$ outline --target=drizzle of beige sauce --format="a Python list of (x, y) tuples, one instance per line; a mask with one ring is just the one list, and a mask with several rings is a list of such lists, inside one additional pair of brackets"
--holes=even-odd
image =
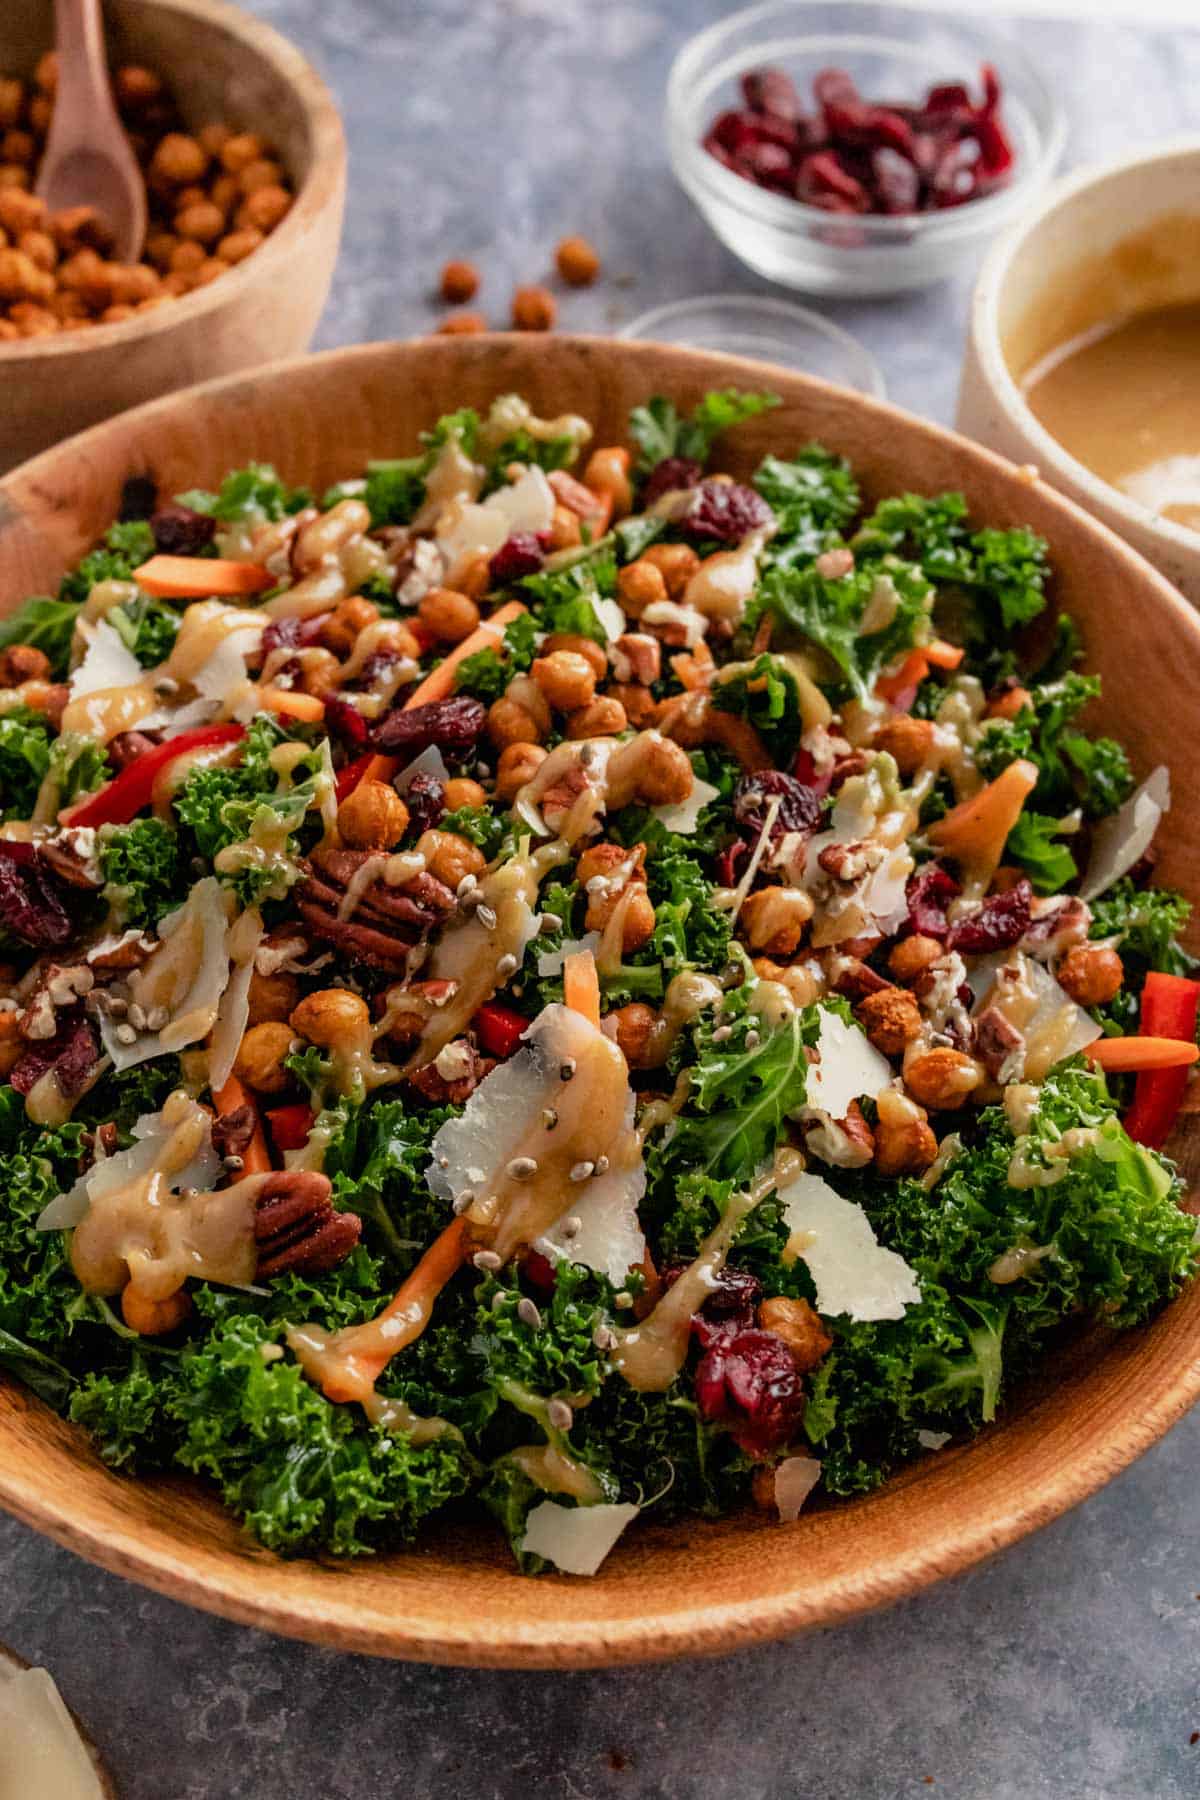
[[(103, 742), (138, 725), (163, 705), (163, 696), (156, 691), (156, 684), (167, 678), (179, 687), (190, 687), (199, 671), (230, 636), (263, 626), (262, 614), (228, 606), (217, 600), (203, 600), (188, 606), (169, 656), (163, 664), (144, 671), (140, 679), (129, 685), (97, 690), (69, 701), (63, 713), (62, 731), (76, 731)], [(230, 694), (223, 705), (230, 709), (240, 695)]]

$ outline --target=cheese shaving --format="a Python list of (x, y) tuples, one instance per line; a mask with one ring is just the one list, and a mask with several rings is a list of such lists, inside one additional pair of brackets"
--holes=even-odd
[(719, 790), (714, 786), (697, 778), (687, 799), (681, 802), (665, 804), (651, 808), (651, 815), (668, 830), (681, 835), (691, 835), (697, 830), (700, 811), (719, 796)]
[(547, 1499), (531, 1510), (526, 1521), (525, 1534), (519, 1546), (521, 1554), (540, 1556), (562, 1572), (577, 1575), (595, 1575), (623, 1532), (641, 1510), (632, 1503), (607, 1503), (571, 1508)]
[(832, 1009), (826, 1008), (821, 1011), (820, 1031), (817, 1042), (818, 1061), (809, 1068), (806, 1092), (806, 1105), (826, 1112), (835, 1120), (846, 1118), (850, 1102), (866, 1097), (873, 1098), (891, 1083), (893, 1072), (890, 1063), (869, 1041), (858, 1025), (848, 1024)]
[(839, 1195), (822, 1177), (805, 1171), (780, 1191), (786, 1221), (792, 1234), (788, 1247), (805, 1262), (816, 1286), (818, 1310), (827, 1317), (847, 1316), (857, 1322), (901, 1319), (907, 1306), (921, 1299), (918, 1276), (898, 1254), (880, 1245), (863, 1207)]

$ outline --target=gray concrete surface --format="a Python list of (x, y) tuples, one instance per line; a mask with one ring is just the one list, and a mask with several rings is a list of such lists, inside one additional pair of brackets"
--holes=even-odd
[[(1200, 1416), (1194, 1416), (1101, 1496), (991, 1565), (866, 1622), (723, 1661), (573, 1676), (481, 1674), (371, 1663), (283, 1642), (191, 1612), (95, 1571), (10, 1521), (0, 1519), (0, 1638), (49, 1666), (110, 1757), (125, 1800), (516, 1800), (531, 1796), (586, 1800), (881, 1800), (930, 1792), (950, 1800), (1183, 1800), (1200, 1789), (1200, 1618)], [(600, 244), (610, 271), (633, 280), (565, 298), (562, 324), (603, 330), (659, 301), (714, 290), (769, 291), (721, 250), (675, 188), (661, 149), (660, 102), (669, 58), (685, 35), (728, 9), (709, 0), (262, 0), (256, 8), (299, 41), (330, 77), (345, 110), (353, 162), (344, 254), (319, 340), (321, 346), (413, 332), (434, 317), (428, 294), (445, 255), (472, 255), (487, 275), (482, 301), (501, 318), (514, 280), (538, 279), (559, 234), (583, 230)], [(1072, 162), (1198, 124), (1200, 35), (1037, 21), (1010, 27), (1044, 64), (1070, 113)], [(874, 347), (896, 401), (943, 420), (951, 416), (967, 289), (966, 280), (920, 297), (829, 309)]]

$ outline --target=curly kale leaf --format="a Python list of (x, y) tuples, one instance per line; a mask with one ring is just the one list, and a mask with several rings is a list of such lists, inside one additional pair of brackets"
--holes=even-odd
[[(814, 568), (773, 567), (764, 573), (752, 610), (755, 617), (770, 611), (788, 639), (812, 642), (827, 654), (837, 675), (824, 685), (866, 699), (879, 672), (926, 637), (934, 590), (917, 566), (892, 561), (885, 566), (861, 566), (842, 579), (826, 579)], [(864, 632), (864, 622), (872, 622), (867, 610), (887, 623)]]
[(0, 715), (0, 819), (28, 819), (33, 811), (39, 789), (49, 769), (51, 740), (45, 716), (24, 707), (18, 707)]
[(636, 468), (638, 474), (647, 474), (662, 460), (672, 457), (686, 458), (705, 465), (717, 437), (727, 430), (780, 404), (778, 395), (741, 391), (732, 388), (707, 392), (689, 416), (681, 415), (671, 400), (658, 396), (633, 409), (630, 416), (630, 432), (641, 452)]
[(586, 637), (606, 647), (609, 639), (593, 605), (594, 600), (611, 597), (616, 591), (616, 561), (610, 550), (604, 547), (553, 573), (540, 573), (524, 577), (518, 586), (536, 603), (538, 627), (548, 634), (569, 633)]
[(1141, 889), (1126, 875), (1092, 904), (1091, 938), (1098, 939), (1116, 938), (1126, 973), (1126, 983), (1140, 988), (1147, 973), (1152, 970), (1178, 975), (1190, 975), (1198, 963), (1177, 941), (1191, 916), (1191, 903), (1181, 894), (1166, 888)]
[(594, 1342), (596, 1331), (611, 1315), (612, 1288), (604, 1278), (579, 1265), (560, 1262), (552, 1295), (538, 1302), (539, 1324), (532, 1324), (520, 1317), (521, 1288), (514, 1282), (490, 1278), (479, 1287), (476, 1299), (473, 1350), (480, 1360), (486, 1380), (502, 1395), (518, 1387), (533, 1395), (548, 1398), (598, 1394), (604, 1377), (604, 1358)]
[(414, 1114), (400, 1100), (384, 1100), (364, 1107), (349, 1107), (326, 1152), (324, 1168), (332, 1180), (336, 1202), (361, 1214), (371, 1245), (405, 1273), (447, 1222), (446, 1204), (431, 1194), (426, 1181), (432, 1137), (455, 1109), (437, 1108)]
[(58, 591), (58, 601), (76, 606), (85, 601), (96, 583), (109, 580), (129, 581), (137, 568), (155, 553), (154, 537), (149, 524), (142, 520), (117, 522), (106, 532), (100, 546), (86, 555), (73, 571), (64, 576)]
[(532, 614), (520, 614), (505, 627), (502, 651), (489, 648), (474, 653), (459, 664), (455, 672), (456, 693), (469, 693), (489, 705), (503, 695), (513, 677), (529, 670), (536, 653), (536, 642), (539, 626)]
[(251, 463), (244, 468), (228, 473), (216, 493), (203, 490), (191, 490), (176, 497), (180, 504), (213, 517), (225, 525), (247, 520), (277, 521), (313, 503), (309, 489), (288, 487), (270, 464)]
[(506, 826), (503, 818), (498, 817), (486, 807), (463, 806), (443, 815), (438, 826), (439, 830), (456, 834), (463, 837), (480, 849), (489, 860), (495, 857), (505, 834)]
[(26, 1118), (23, 1099), (8, 1085), (0, 1087), (0, 1330), (11, 1339), (60, 1357), (72, 1328), (68, 1309), (79, 1296), (78, 1285), (66, 1259), (63, 1233), (37, 1231), (35, 1222), (47, 1204), (77, 1179), (83, 1140), (83, 1127), (73, 1123), (53, 1130), (34, 1128)]
[(1037, 811), (1056, 816), (1080, 806), (1088, 818), (1101, 819), (1122, 804), (1132, 790), (1133, 778), (1124, 750), (1112, 738), (1091, 738), (1071, 726), (1080, 710), (1100, 694), (1100, 677), (1069, 673), (1059, 680), (1032, 688), (1029, 703), (1013, 719), (988, 721), (975, 750), (976, 764), (989, 780), (1020, 757), (1036, 762), (1040, 775), (1029, 804)]
[(169, 656), (180, 628), (181, 616), (175, 609), (146, 595), (139, 595), (137, 599), (109, 610), (106, 617), (126, 646), (144, 667), (155, 667)]
[(465, 408), (440, 418), (431, 432), (421, 434), (422, 451), (412, 457), (376, 460), (369, 463), (363, 497), (370, 511), (372, 525), (407, 524), (419, 509), (425, 498), (426, 480), (442, 447), (451, 437), (456, 438), (467, 457), (474, 455), (480, 426), (479, 416), (473, 409)]
[[(262, 714), (253, 720), (244, 743), (242, 760), (234, 765), (193, 769), (172, 803), (180, 823), (189, 828), (200, 856), (211, 863), (221, 850), (250, 838), (257, 824), (267, 823), (274, 839), (282, 825), (289, 840), (299, 833), (317, 800), (321, 783), (328, 778), (327, 747), (323, 740), (311, 746), (284, 780), (270, 763), (271, 752), (282, 743), (306, 740), (302, 734), (290, 734)], [(273, 860), (271, 867), (244, 866), (233, 871), (230, 879), (244, 906), (270, 896), (286, 875)]]
[(811, 560), (838, 541), (861, 507), (861, 493), (848, 462), (813, 443), (801, 449), (793, 460), (769, 456), (765, 458), (754, 475), (753, 485), (772, 508), (778, 528), (767, 549), (769, 562), (789, 566)]
[(152, 816), (126, 825), (103, 825), (97, 835), (97, 853), (104, 884), (104, 898), (127, 924), (154, 926), (164, 914), (180, 904), (185, 895), (178, 835), (166, 822)]
[(775, 767), (789, 767), (794, 758), (803, 728), (796, 682), (786, 667), (777, 657), (764, 653), (749, 667), (727, 680), (715, 683), (711, 691), (712, 706), (746, 718), (755, 727), (767, 748)]
[(1017, 861), (1029, 876), (1037, 893), (1047, 895), (1061, 892), (1078, 873), (1076, 861), (1067, 846), (1057, 840), (1065, 829), (1062, 820), (1032, 811), (1022, 813), (1009, 835), (1005, 851), (1006, 858)]
[(674, 837), (653, 851), (647, 865), (647, 889), (655, 907), (656, 923), (651, 945), (654, 959), (669, 975), (685, 968), (719, 968), (727, 961), (732, 934), (729, 916), (712, 905), (712, 886), (689, 847), (691, 840)]

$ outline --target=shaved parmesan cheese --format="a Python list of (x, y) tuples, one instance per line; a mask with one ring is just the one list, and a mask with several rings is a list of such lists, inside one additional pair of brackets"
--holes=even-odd
[(160, 1029), (138, 1031), (132, 1042), (125, 1042), (127, 1020), (116, 1021), (108, 1012), (100, 1015), (100, 1032), (104, 1048), (119, 1073), (159, 1055), (172, 1053), (204, 1038), (213, 1029), (222, 996), (229, 981), (228, 920), (233, 896), (212, 875), (197, 883), (184, 906), (161, 919), (158, 929), (161, 942), (145, 964), (130, 980), (131, 995), (145, 1010), (161, 1004), (170, 1008), (170, 1018)]
[(519, 1546), (520, 1553), (542, 1557), (562, 1572), (579, 1575), (595, 1575), (623, 1532), (641, 1510), (633, 1503), (603, 1504), (570, 1508), (547, 1499), (530, 1511), (526, 1521), (525, 1534)]
[(228, 626), (212, 651), (191, 676), (192, 683), (201, 697), (210, 700), (222, 701), (247, 679), (246, 659), (259, 650), (267, 621), (265, 615), (244, 614), (239, 616), (239, 622)]
[(792, 1234), (788, 1247), (804, 1260), (816, 1286), (818, 1311), (827, 1316), (847, 1315), (856, 1322), (901, 1319), (907, 1306), (921, 1299), (917, 1276), (900, 1255), (880, 1245), (863, 1207), (839, 1195), (822, 1177), (805, 1171), (779, 1192), (785, 1218)]
[(176, 1191), (189, 1186), (203, 1190), (213, 1187), (222, 1165), (212, 1143), (210, 1115), (193, 1101), (186, 1107), (177, 1102), (170, 1122), (163, 1112), (140, 1116), (133, 1127), (134, 1144), (124, 1150), (100, 1159), (66, 1192), (56, 1197), (44, 1208), (36, 1223), (39, 1230), (72, 1229), (82, 1221), (93, 1201), (150, 1174), (158, 1165), (165, 1145), (186, 1117), (199, 1132), (199, 1145), (193, 1158), (171, 1178), (170, 1187)]
[(625, 633), (628, 628), (625, 614), (617, 600), (594, 595), (589, 598), (592, 609), (609, 642), (614, 642)]
[(601, 934), (596, 931), (586, 933), (581, 939), (565, 939), (559, 948), (540, 954), (537, 960), (537, 972), (540, 977), (550, 977), (561, 974), (566, 957), (584, 951), (594, 952), (600, 944)]
[(84, 658), (70, 676), (70, 698), (74, 700), (95, 692), (138, 685), (142, 682), (145, 673), (140, 663), (112, 625), (101, 620), (93, 629)]
[(942, 1449), (951, 1439), (951, 1433), (944, 1431), (935, 1431), (922, 1428), (917, 1433), (917, 1441), (922, 1448), (933, 1451)]
[(696, 831), (700, 810), (719, 796), (719, 789), (702, 780), (695, 778), (691, 793), (686, 800), (676, 803), (670, 803), (651, 808), (651, 816), (657, 820), (667, 829), (680, 835), (690, 835)]
[[(996, 1003), (1025, 1036), (1024, 1074), (1027, 1080), (1041, 1081), (1050, 1067), (1085, 1048), (1101, 1036), (1103, 1031), (1088, 1011), (1074, 1002), (1047, 968), (1035, 958), (1015, 951), (993, 953), (980, 958), (970, 969), (966, 978), (976, 999), (975, 1011)], [(1013, 972), (1014, 979), (1001, 985), (996, 980), (1000, 968)]]
[(1160, 823), (1171, 803), (1169, 770), (1161, 764), (1117, 812), (1094, 828), (1089, 868), (1078, 893), (1087, 902), (1103, 893), (1132, 868), (1148, 850)]
[(808, 1069), (806, 1105), (826, 1112), (835, 1120), (845, 1118), (851, 1101), (874, 1096), (891, 1083), (893, 1072), (887, 1060), (869, 1041), (857, 1025), (845, 1023), (833, 1009), (822, 1009), (819, 1037), (817, 1041), (818, 1061)]
[[(100, 1780), (97, 1769), (51, 1676), (44, 1669), (25, 1669), (0, 1682), (0, 1800), (104, 1800), (105, 1789)], [(10, 1672), (0, 1662), (0, 1678)]]
[(508, 535), (506, 521), (498, 512), (478, 503), (455, 501), (443, 510), (438, 523), (436, 543), (445, 561), (448, 578), (452, 579), (462, 566), (476, 556), (492, 557), (500, 548)]
[(249, 909), (229, 931), (229, 949), (233, 965), (232, 973), (220, 1003), (209, 1052), (209, 1080), (212, 1091), (216, 1093), (228, 1079), (249, 1020), (249, 989), (254, 970), (254, 958), (264, 935), (263, 919), (257, 909)]
[(553, 522), (555, 498), (544, 471), (537, 465), (528, 466), (516, 481), (497, 490), (483, 504), (484, 508), (497, 513), (506, 524), (505, 537), (518, 532), (541, 533), (549, 530)]
[[(623, 1285), (630, 1269), (642, 1262), (647, 1244), (638, 1220), (637, 1206), (645, 1187), (644, 1172), (638, 1171), (631, 1180), (628, 1169), (614, 1168), (582, 1185), (581, 1196), (572, 1202), (565, 1213), (544, 1236), (542, 1242), (558, 1256), (604, 1275), (617, 1288)], [(635, 1109), (630, 1104), (625, 1123), (632, 1129)]]
[(406, 794), (414, 778), (419, 775), (430, 775), (444, 783), (451, 777), (439, 747), (432, 744), (419, 754), (395, 776), (392, 784), (399, 793)]
[(774, 1470), (773, 1485), (773, 1500), (781, 1522), (790, 1522), (795, 1520), (821, 1475), (822, 1463), (810, 1456), (794, 1456), (783, 1459)]

